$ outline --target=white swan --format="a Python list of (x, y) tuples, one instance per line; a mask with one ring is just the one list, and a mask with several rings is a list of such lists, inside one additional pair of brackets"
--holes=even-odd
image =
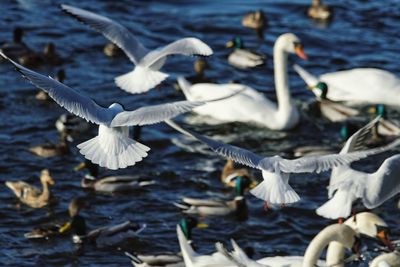
[[(397, 176), (400, 175), (400, 155), (394, 155), (384, 161), (378, 170), (373, 173), (368, 173), (352, 169), (349, 165), (338, 166), (333, 168), (330, 180), (328, 194), (330, 200), (317, 209), (316, 213), (321, 216), (332, 219), (342, 218), (346, 218), (351, 214), (352, 204), (356, 199), (361, 199), (363, 203), (368, 209), (372, 209), (380, 205), (390, 198), (400, 192), (400, 183)], [(367, 136), (379, 121), (378, 117), (359, 130), (351, 137), (350, 137), (339, 154), (345, 155), (354, 152), (364, 143)], [(400, 144), (400, 139), (397, 139), (390, 144), (385, 148), (394, 148)]]
[(372, 267), (396, 267), (400, 266), (400, 253), (399, 251), (395, 251), (395, 252), (381, 254), (381, 255), (376, 257), (373, 261), (371, 261), (369, 266)]
[(108, 39), (122, 49), (135, 66), (134, 70), (128, 73), (115, 78), (116, 84), (122, 89), (130, 93), (143, 93), (153, 88), (167, 78), (169, 75), (159, 71), (164, 64), (167, 57), (174, 54), (191, 55), (197, 55), (208, 56), (212, 54), (212, 50), (207, 44), (196, 38), (186, 38), (178, 40), (168, 45), (151, 51), (146, 48), (135, 38), (133, 34), (120, 24), (106, 17), (78, 8), (66, 5), (61, 5), (62, 10), (101, 33)]
[(400, 106), (400, 79), (393, 74), (384, 70), (372, 68), (358, 68), (330, 73), (324, 74), (317, 78), (296, 64), (295, 69), (315, 95), (320, 96), (322, 92), (323, 82), (328, 86), (326, 94), (327, 98), (333, 101), (343, 101), (357, 103), (364, 103), (385, 104), (389, 105)]
[[(293, 102), (290, 94), (287, 73), (287, 57), (288, 53), (295, 53), (302, 58), (307, 58), (298, 37), (291, 33), (287, 33), (280, 36), (276, 41), (274, 47), (274, 70), (276, 91), (278, 102), (277, 104), (266, 98), (263, 94), (245, 85), (246, 90), (236, 96), (229, 99), (208, 104), (201, 108), (194, 109), (195, 112), (201, 115), (206, 115), (222, 121), (235, 122), (235, 121), (256, 123), (274, 130), (284, 130), (294, 128), (298, 123), (300, 118), (298, 109)], [(192, 101), (213, 98), (228, 94), (233, 90), (243, 89), (243, 85), (233, 84), (216, 84), (208, 83), (191, 85), (183, 78), (179, 78), (178, 82), (187, 99)]]
[(44, 76), (28, 69), (20, 65), (8, 58), (0, 51), (0, 55), (12, 63), (19, 72), (33, 84), (47, 92), (58, 104), (70, 112), (91, 122), (99, 125), (99, 131), (97, 136), (89, 140), (78, 145), (80, 151), (86, 158), (99, 165), (111, 169), (125, 168), (132, 165), (146, 157), (150, 148), (130, 138), (129, 137), (129, 126), (154, 124), (188, 111), (202, 103), (196, 102), (181, 101), (172, 103), (143, 107), (133, 111), (125, 111), (120, 104), (114, 103), (107, 108), (101, 106), (87, 96), (49, 77)]
[(263, 175), (264, 181), (250, 191), (256, 197), (264, 200), (267, 208), (269, 204), (284, 204), (297, 202), (300, 198), (288, 183), (290, 173), (322, 172), (337, 166), (349, 163), (360, 159), (386, 150), (392, 147), (393, 144), (383, 147), (362, 151), (343, 154), (334, 154), (319, 156), (307, 156), (293, 160), (285, 159), (277, 155), (272, 157), (264, 157), (242, 148), (219, 142), (196, 133), (182, 128), (171, 120), (164, 121), (177, 131), (196, 139), (210, 147), (213, 151), (225, 157), (247, 166), (261, 170)]
[[(380, 241), (390, 249), (394, 248), (388, 237), (389, 228), (385, 221), (384, 221), (378, 216), (370, 212), (363, 212), (355, 215), (351, 217), (343, 223), (349, 226), (358, 233)], [(340, 259), (343, 259), (345, 254), (345, 248), (340, 243), (336, 242), (331, 242), (328, 248), (327, 253), (326, 262), (328, 266), (344, 267), (344, 262)]]

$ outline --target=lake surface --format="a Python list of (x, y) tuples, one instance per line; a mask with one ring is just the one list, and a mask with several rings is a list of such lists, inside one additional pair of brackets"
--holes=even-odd
[[(56, 182), (51, 190), (60, 202), (51, 208), (33, 210), (24, 206), (18, 209), (16, 200), (9, 189), (2, 185), (0, 192), (0, 236), (1, 240), (0, 261), (2, 266), (130, 266), (130, 261), (122, 252), (149, 253), (178, 250), (175, 227), (182, 214), (171, 204), (184, 196), (230, 198), (231, 192), (220, 184), (219, 175), (225, 161), (197, 142), (184, 137), (163, 124), (143, 128), (141, 142), (152, 148), (149, 156), (135, 166), (114, 172), (102, 169), (102, 174), (132, 174), (154, 179), (158, 184), (129, 194), (119, 195), (96, 194), (83, 190), (79, 183), (85, 172), (76, 172), (72, 169), (83, 160), (75, 145), (96, 135), (96, 129), (74, 141), (70, 155), (45, 159), (34, 156), (26, 149), (30, 146), (57, 140), (58, 135), (54, 127), (55, 120), (66, 111), (55, 104), (38, 103), (34, 96), (38, 90), (27, 82), (9, 64), (1, 63), (0, 68), (0, 181), (21, 179), (37, 184), (40, 170), (48, 167)], [(329, 1), (335, 10), (334, 20), (327, 26), (317, 25), (306, 17), (305, 13), (310, 1), (259, 1), (255, 0), (239, 1), (73, 1), (68, 4), (109, 16), (129, 28), (147, 47), (154, 48), (186, 36), (195, 36), (209, 44), (216, 53), (207, 60), (212, 67), (208, 76), (221, 83), (236, 80), (259, 90), (275, 100), (272, 58), (272, 47), (276, 37), (285, 32), (294, 32), (301, 38), (310, 59), (307, 63), (291, 57), (289, 63), (299, 63), (313, 73), (318, 74), (354, 67), (378, 67), (400, 75), (399, 65), (400, 43), (399, 33), (400, 17), (400, 0), (377, 1), (347, 0)], [(130, 110), (145, 105), (185, 99), (182, 93), (172, 88), (177, 75), (192, 75), (193, 58), (178, 56), (169, 58), (163, 70), (172, 76), (158, 88), (143, 95), (130, 95), (113, 85), (113, 77), (131, 71), (132, 65), (126, 57), (108, 58), (101, 51), (107, 39), (59, 10), (59, 5), (63, 2), (46, 0), (6, 0), (0, 2), (0, 41), (10, 40), (14, 26), (21, 26), (26, 30), (25, 39), (29, 46), (38, 51), (49, 41), (54, 42), (60, 55), (66, 60), (61, 67), (65, 69), (67, 77), (65, 83), (88, 94), (101, 104), (108, 105), (116, 100)], [(234, 238), (242, 247), (251, 246), (255, 248), (255, 258), (277, 255), (302, 255), (310, 240), (324, 227), (333, 222), (317, 216), (314, 209), (326, 201), (329, 172), (318, 174), (291, 175), (291, 184), (302, 198), (300, 202), (280, 210), (265, 212), (261, 201), (248, 194), (249, 220), (240, 222), (231, 218), (201, 218), (211, 227), (194, 230), (193, 239), (200, 253), (209, 253), (214, 250), (214, 243)], [(236, 123), (213, 125), (205, 124), (206, 119), (190, 114), (177, 119), (193, 129), (217, 139), (247, 148), (263, 155), (273, 155), (301, 145), (322, 144), (339, 144), (339, 124), (332, 124), (320, 119), (315, 120), (319, 127), (306, 121), (290, 132), (274, 132), (255, 126)], [(55, 220), (66, 220), (68, 202), (75, 196), (86, 196), (92, 207), (83, 212), (90, 229), (130, 220), (148, 225), (138, 240), (130, 240), (117, 247), (99, 249), (88, 245), (82, 255), (77, 255), (73, 244), (68, 236), (43, 240), (26, 240), (23, 235), (37, 225)], [(268, 17), (269, 27), (265, 34), (266, 42), (258, 48), (269, 57), (265, 66), (249, 71), (235, 69), (227, 64), (224, 44), (235, 36), (241, 36), (248, 47), (256, 47), (260, 45), (254, 32), (241, 26), (241, 19), (245, 12), (262, 8)], [(400, 215), (396, 207), (398, 198), (392, 198), (375, 211), (392, 227), (392, 239), (398, 239)], [(289, 71), (292, 94), (301, 107), (314, 97), (306, 90), (303, 82), (290, 67)], [(373, 171), (391, 152), (361, 161), (357, 166), (362, 170)], [(60, 67), (43, 66), (36, 71), (53, 76)], [(390, 111), (394, 119), (399, 119), (399, 111)], [(253, 175), (261, 180), (261, 172), (253, 170)]]

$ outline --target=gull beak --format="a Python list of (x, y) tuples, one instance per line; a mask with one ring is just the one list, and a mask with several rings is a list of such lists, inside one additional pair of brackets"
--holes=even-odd
[(232, 48), (234, 46), (234, 42), (232, 40), (228, 42), (227, 42), (225, 46), (227, 48)]
[(204, 223), (198, 223), (196, 226), (196, 227), (202, 229), (207, 228), (210, 226), (208, 224)]
[(81, 163), (74, 168), (74, 171), (79, 171), (87, 167), (85, 162), (83, 162)]
[(388, 235), (387, 231), (383, 230), (382, 230), (378, 232), (377, 236), (380, 241), (391, 251), (394, 251), (394, 246), (390, 240), (388, 236)]
[(295, 47), (295, 51), (296, 55), (305, 60), (308, 60), (308, 56), (305, 53), (302, 45), (298, 45)]

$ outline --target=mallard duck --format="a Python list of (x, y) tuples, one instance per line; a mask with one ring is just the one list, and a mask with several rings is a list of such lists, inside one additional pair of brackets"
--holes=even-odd
[(41, 239), (43, 238), (48, 239), (52, 237), (56, 236), (60, 234), (59, 232), (60, 228), (64, 225), (56, 223), (55, 223), (48, 223), (50, 224), (45, 224), (38, 227), (36, 227), (31, 231), (27, 233), (24, 234), (24, 237), (30, 239)]
[(122, 55), (122, 50), (115, 44), (110, 42), (105, 45), (103, 49), (103, 53), (107, 56), (112, 57), (114, 57)]
[(46, 43), (46, 44), (43, 51), (43, 56), (44, 60), (47, 64), (56, 65), (60, 65), (62, 62), (62, 58), (57, 54), (56, 49), (54, 43), (50, 42), (48, 43)]
[(375, 137), (377, 138), (390, 137), (396, 137), (400, 135), (400, 131), (399, 122), (388, 118), (386, 106), (383, 104), (378, 104), (369, 109), (368, 112), (373, 114), (377, 116), (381, 116), (381, 118), (375, 132)]
[(60, 142), (57, 144), (45, 144), (32, 147), (29, 148), (29, 151), (38, 156), (47, 158), (48, 157), (60, 156), (68, 154), (70, 152), (68, 139), (69, 141), (70, 137), (67, 133), (61, 133), (60, 136)]
[(238, 68), (243, 69), (251, 68), (259, 66), (265, 63), (265, 56), (261, 54), (255, 52), (246, 48), (245, 47), (243, 42), (240, 37), (236, 37), (230, 41), (226, 44), (226, 48), (234, 48), (233, 52), (229, 54), (228, 58), (228, 62), (233, 66)]
[(43, 53), (33, 53), (35, 52), (26, 53), (18, 57), (18, 59), (19, 63), (25, 66), (29, 66), (31, 67), (38, 66), (42, 64), (60, 65), (62, 63), (62, 59), (58, 56), (56, 52), (54, 43), (50, 42), (45, 45), (45, 46), (43, 50)]
[(247, 218), (247, 205), (244, 196), (244, 191), (249, 185), (249, 180), (242, 178), (244, 177), (239, 177), (235, 179), (236, 183), (236, 195), (234, 199), (229, 201), (209, 199), (200, 199), (184, 197), (182, 200), (184, 204), (174, 203), (177, 207), (181, 209), (184, 213), (205, 216), (211, 215), (212, 216), (222, 216), (235, 215), (238, 219), (243, 219)]
[[(37, 94), (35, 96), (36, 99), (42, 101), (50, 101), (51, 98), (49, 96), (45, 91), (41, 90), (39, 90)], [(55, 78), (55, 80), (60, 81), (58, 82), (63, 83), (65, 79), (66, 75), (65, 76), (65, 71), (62, 69), (61, 69), (57, 71)]]
[(250, 183), (249, 187), (250, 189), (257, 185), (256, 181), (252, 180), (252, 178), (247, 168), (236, 168), (235, 165), (234, 161), (230, 159), (228, 159), (224, 167), (220, 178), (222, 183), (230, 187), (235, 187), (236, 185), (236, 178), (241, 177), (244, 179), (248, 179)]
[(257, 36), (261, 39), (263, 39), (263, 31), (267, 26), (267, 19), (264, 12), (262, 10), (258, 10), (256, 11), (252, 11), (245, 14), (242, 20), (242, 25), (245, 27), (251, 28), (255, 30), (256, 30)]
[[(11, 58), (16, 59), (22, 55), (32, 53), (32, 50), (23, 42), (22, 38), (24, 34), (24, 32), (22, 28), (18, 27), (16, 27), (13, 32), (13, 41), (11, 42), (6, 42), (2, 43), (0, 47), (0, 51), (2, 52)], [(0, 58), (0, 61), (4, 59)]]
[(68, 232), (72, 232), (72, 239), (74, 243), (95, 242), (98, 247), (107, 246), (111, 246), (118, 243), (127, 238), (137, 237), (137, 235), (145, 229), (146, 225), (140, 226), (138, 224), (127, 221), (123, 223), (113, 226), (108, 226), (99, 228), (91, 231), (88, 234), (85, 219), (79, 214), (82, 208), (86, 207), (86, 201), (81, 198), (76, 198), (71, 201), (68, 209), (70, 218), (69, 222), (59, 229), (59, 232), (63, 234)]
[(46, 206), (50, 203), (52, 199), (51, 194), (49, 189), (49, 185), (54, 185), (55, 183), (50, 175), (48, 169), (41, 170), (40, 180), (42, 185), (42, 192), (36, 187), (29, 184), (25, 182), (21, 181), (14, 182), (8, 181), (5, 182), (5, 185), (11, 189), (21, 202), (33, 208), (41, 208)]
[(195, 75), (187, 77), (186, 79), (191, 83), (193, 84), (198, 83), (209, 83), (213, 81), (209, 78), (205, 76), (205, 70), (211, 69), (207, 61), (203, 58), (200, 58), (195, 61), (194, 66)]
[(81, 118), (74, 115), (67, 113), (63, 113), (56, 121), (55, 126), (57, 130), (60, 134), (62, 133), (66, 133), (73, 136), (76, 135), (86, 132), (90, 129), (90, 125), (88, 122)]
[[(127, 256), (131, 259), (131, 263), (136, 267), (159, 267), (163, 266), (168, 267), (185, 267), (181, 253), (166, 253), (154, 255), (132, 255), (131, 253), (125, 252), (126, 256)], [(197, 227), (198, 228), (205, 228), (209, 226), (203, 223), (199, 223), (197, 219), (192, 217), (186, 217), (182, 218), (179, 224), (183, 234), (188, 241), (189, 244), (191, 244), (192, 229)]]
[(84, 188), (88, 188), (100, 192), (114, 193), (121, 192), (125, 192), (138, 189), (145, 186), (150, 185), (155, 183), (155, 181), (148, 179), (142, 178), (139, 176), (126, 175), (110, 176), (98, 178), (99, 166), (95, 164), (88, 160), (84, 160), (86, 161), (78, 165), (75, 169), (77, 171), (87, 168), (89, 172), (81, 181), (81, 186)]
[(332, 18), (333, 12), (332, 8), (323, 4), (321, 0), (312, 0), (312, 4), (309, 8), (307, 12), (307, 15), (311, 18), (318, 20), (329, 20)]

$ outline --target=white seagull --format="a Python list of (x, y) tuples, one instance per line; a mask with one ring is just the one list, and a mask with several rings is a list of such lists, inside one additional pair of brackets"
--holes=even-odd
[(219, 142), (183, 128), (170, 120), (165, 120), (166, 123), (176, 130), (184, 134), (192, 137), (200, 141), (208, 146), (215, 152), (238, 163), (261, 170), (264, 181), (250, 191), (253, 195), (265, 201), (265, 208), (269, 208), (269, 204), (287, 204), (297, 202), (300, 198), (298, 195), (288, 183), (290, 173), (307, 173), (315, 172), (319, 173), (341, 165), (348, 164), (373, 154), (388, 150), (399, 143), (397, 142), (392, 143), (387, 146), (363, 151), (341, 154), (334, 154), (319, 156), (305, 156), (301, 158), (291, 160), (283, 158), (277, 155), (270, 157), (264, 157), (242, 148)]
[(151, 51), (142, 45), (129, 30), (120, 24), (108, 18), (89, 11), (67, 5), (61, 5), (61, 9), (83, 23), (88, 25), (105, 36), (108, 39), (122, 49), (136, 67), (130, 72), (115, 78), (115, 83), (122, 89), (130, 93), (141, 93), (146, 92), (153, 88), (167, 78), (169, 75), (159, 71), (166, 61), (167, 56), (175, 54), (209, 56), (214, 52), (208, 45), (196, 38), (183, 38), (165, 46)]
[(77, 146), (85, 157), (98, 165), (112, 169), (126, 168), (142, 160), (147, 154), (150, 148), (130, 138), (129, 137), (129, 126), (154, 124), (173, 117), (191, 110), (196, 107), (205, 103), (203, 102), (197, 102), (181, 101), (170, 103), (139, 108), (133, 111), (124, 111), (122, 104), (114, 103), (107, 108), (100, 106), (93, 100), (87, 96), (49, 77), (44, 76), (26, 68), (13, 61), (0, 52), (0, 55), (12, 63), (19, 72), (33, 84), (37, 87), (42, 89), (61, 106), (70, 112), (91, 122), (99, 125), (99, 131), (97, 136)]
[[(400, 153), (386, 159), (375, 173), (368, 173), (352, 169), (349, 164), (338, 166), (332, 169), (328, 192), (328, 197), (331, 199), (317, 209), (316, 213), (321, 216), (332, 219), (346, 218), (351, 214), (352, 204), (356, 199), (361, 199), (364, 206), (369, 209), (375, 208), (383, 203), (387, 200), (400, 192), (400, 182), (399, 178), (400, 172)], [(340, 152), (341, 155), (346, 155), (346, 153), (354, 153), (364, 142), (367, 137), (380, 121), (380, 116), (375, 119), (359, 130), (348, 140)], [(394, 147), (400, 144), (400, 139), (397, 139), (385, 147), (389, 149)]]

